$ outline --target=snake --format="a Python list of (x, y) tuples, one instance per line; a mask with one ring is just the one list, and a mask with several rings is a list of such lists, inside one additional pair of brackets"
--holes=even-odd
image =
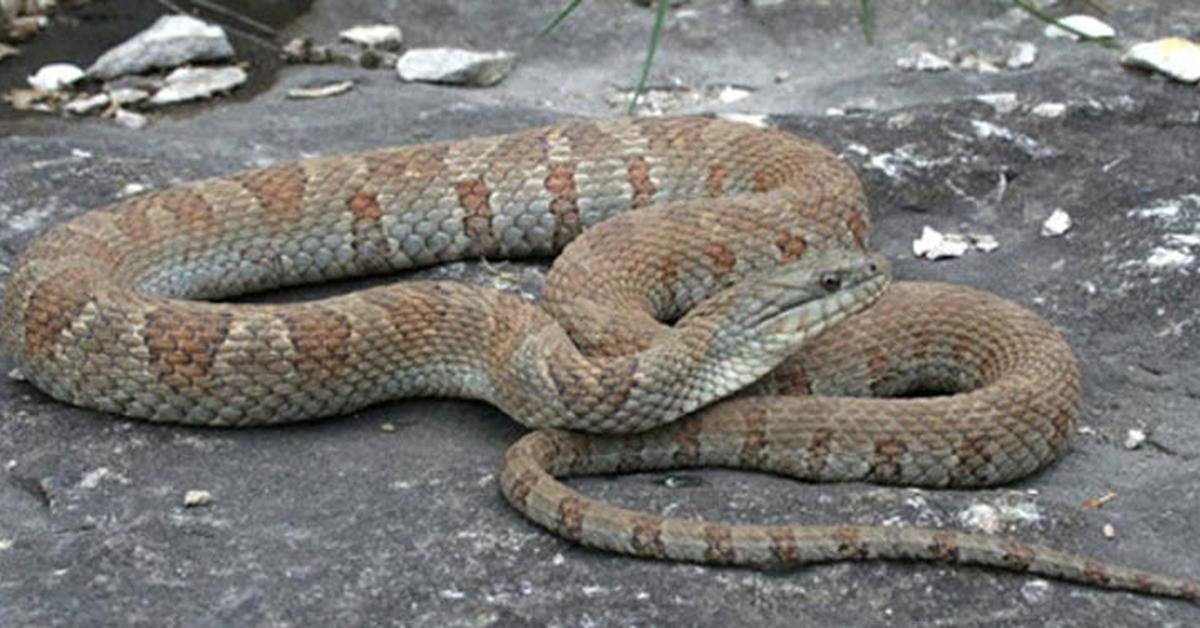
[[(828, 148), (790, 133), (705, 116), (569, 121), (516, 133), (313, 158), (187, 183), (118, 200), (55, 225), (28, 247), (8, 278), (0, 319), (0, 341), (26, 379), (54, 399), (101, 412), (164, 423), (225, 427), (269, 425), (345, 414), (390, 399), (449, 396), (486, 401), (532, 430), (509, 448), (498, 484), (508, 503), (543, 527), (582, 545), (640, 557), (769, 569), (843, 560), (919, 560), (1007, 569), (1095, 586), (1196, 601), (1198, 583), (1106, 563), (999, 536), (928, 528), (854, 525), (734, 525), (638, 513), (595, 501), (560, 481), (565, 476), (704, 466), (748, 468), (816, 482), (853, 481), (934, 487), (994, 487), (1037, 472), (1060, 455), (1082, 409), (1081, 379), (1072, 349), (1049, 323), (1016, 303), (965, 286), (892, 280), (888, 260), (869, 249), (869, 214), (865, 187), (851, 168)], [(490, 287), (447, 281), (401, 281), (300, 303), (245, 302), (240, 296), (287, 287), (405, 271), (463, 260), (553, 258), (541, 302)]]

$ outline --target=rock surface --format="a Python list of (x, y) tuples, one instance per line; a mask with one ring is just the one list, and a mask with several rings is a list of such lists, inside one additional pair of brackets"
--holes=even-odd
[(245, 82), (247, 78), (246, 72), (237, 66), (226, 66), (224, 67), (185, 67), (174, 70), (164, 80), (165, 85), (148, 100), (148, 105), (159, 106), (210, 97), (214, 94), (231, 90)]
[[(944, 280), (984, 288), (1032, 308), (1060, 329), (1077, 352), (1084, 378), (1084, 420), (1064, 458), (1037, 475), (1009, 487), (979, 491), (924, 491), (856, 485), (809, 485), (770, 476), (713, 470), (652, 473), (572, 482), (591, 495), (652, 512), (754, 523), (795, 521), (918, 524), (959, 529), (979, 523), (1027, 540), (1171, 574), (1200, 578), (1200, 419), (1200, 292), (1196, 289), (1200, 192), (1196, 87), (1123, 70), (1114, 50), (1040, 39), (1037, 63), (1018, 72), (903, 72), (892, 65), (915, 42), (1026, 40), (1040, 37), (1041, 23), (1009, 13), (1006, 3), (877, 3), (878, 43), (863, 43), (853, 3), (786, 3), (770, 9), (696, 0), (693, 19), (669, 22), (652, 79), (658, 86), (747, 86), (753, 95), (735, 102), (682, 100), (674, 110), (743, 115), (822, 141), (847, 158), (865, 179), (873, 209), (872, 245), (894, 260), (899, 278)], [(0, 625), (191, 625), (624, 626), (628, 625), (891, 626), (921, 625), (1200, 626), (1198, 607), (986, 570), (897, 563), (834, 564), (776, 573), (638, 561), (576, 548), (520, 518), (499, 496), (495, 480), (505, 449), (523, 430), (488, 406), (462, 401), (410, 400), (306, 425), (243, 431), (183, 429), (124, 420), (55, 403), (22, 381), (0, 377)], [(147, 189), (313, 155), (512, 131), (557, 120), (617, 115), (605, 96), (634, 82), (649, 31), (649, 12), (617, 3), (587, 2), (555, 34), (535, 45), (531, 38), (557, 8), (537, 0), (456, 3), (412, 0), (388, 15), (422, 46), (454, 41), (520, 52), (523, 69), (489, 90), (466, 90), (380, 79), (380, 74), (345, 66), (291, 66), (252, 100), (225, 100), (161, 118), (137, 133), (102, 119), (77, 120), (34, 114), (0, 119), (0, 283), (31, 239), (57, 222), (145, 185)], [(1119, 11), (1121, 36), (1149, 41), (1200, 19), (1194, 0), (1127, 0)], [(1001, 248), (934, 263), (913, 258), (909, 247), (925, 224), (944, 232), (993, 234)], [(346, 25), (377, 20), (378, 0), (323, 2), (287, 33), (329, 41)], [(493, 263), (452, 266), (420, 274), (535, 292), (541, 275), (535, 266)], [(354, 78), (355, 92), (335, 99), (286, 101), (291, 87)], [(1057, 207), (1075, 217), (1075, 227), (1057, 239), (1040, 237), (1041, 222)], [(1018, 106), (1003, 114), (977, 95), (1015, 92)], [(185, 508), (188, 490), (206, 490), (216, 497), (208, 506)], [(312, 297), (347, 289), (338, 285), (289, 293), (272, 299)], [(23, 49), (22, 59), (54, 41), (53, 29)], [(0, 67), (11, 85), (33, 70), (7, 70), (19, 57)], [(1123, 446), (1130, 429), (1148, 437), (1135, 451)], [(1055, 118), (1033, 113), (1055, 103)], [(1024, 136), (1048, 151), (1030, 153)], [(13, 366), (0, 354), (0, 374)]]
[(503, 80), (512, 70), (515, 63), (515, 57), (512, 53), (502, 50), (483, 52), (452, 48), (420, 48), (406, 51), (395, 64), (401, 80), (451, 84), (469, 86), (491, 86)]
[(168, 15), (162, 17), (147, 29), (101, 55), (87, 70), (89, 76), (100, 79), (109, 79), (128, 74), (135, 74), (157, 68), (170, 68), (189, 62), (218, 60), (231, 58), (235, 52), (222, 28), (187, 15)]

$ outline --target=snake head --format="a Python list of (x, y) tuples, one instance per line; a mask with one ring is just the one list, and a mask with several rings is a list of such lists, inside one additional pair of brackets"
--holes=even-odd
[(697, 375), (709, 385), (728, 394), (761, 377), (822, 332), (872, 304), (890, 283), (890, 265), (883, 256), (858, 251), (836, 250), (817, 253), (746, 279), (698, 304), (676, 326), (677, 332), (705, 334), (710, 348), (706, 364)]

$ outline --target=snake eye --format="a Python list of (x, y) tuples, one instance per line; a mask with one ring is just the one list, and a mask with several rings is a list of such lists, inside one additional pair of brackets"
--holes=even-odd
[(837, 272), (826, 272), (821, 275), (819, 279), (821, 287), (827, 292), (831, 293), (837, 291), (841, 286), (841, 279)]

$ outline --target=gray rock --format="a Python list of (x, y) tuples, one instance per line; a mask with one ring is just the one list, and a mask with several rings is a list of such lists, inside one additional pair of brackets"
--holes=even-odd
[(231, 90), (246, 81), (247, 73), (238, 66), (226, 66), (217, 68), (201, 67), (178, 68), (165, 78), (166, 85), (151, 97), (147, 104), (153, 106), (158, 106), (205, 98), (217, 93)]
[(111, 100), (110, 94), (101, 93), (76, 99), (65, 104), (63, 108), (68, 112), (77, 115), (85, 115), (109, 104)]
[(400, 48), (402, 41), (402, 33), (399, 27), (387, 24), (373, 24), (356, 26), (339, 32), (339, 37), (343, 40), (369, 48), (384, 50), (395, 50)]
[(160, 18), (152, 26), (101, 55), (87, 70), (88, 75), (97, 78), (106, 79), (128, 74), (136, 74), (150, 69), (174, 67), (189, 62), (227, 59), (233, 57), (234, 51), (223, 28), (186, 15), (168, 15)]
[(500, 82), (511, 72), (515, 64), (515, 55), (506, 51), (481, 52), (454, 48), (423, 48), (408, 50), (396, 63), (397, 72), (402, 80), (474, 86), (490, 86)]
[(1149, 42), (1140, 43), (1131, 47), (1122, 57), (1122, 61), (1125, 65), (1157, 71), (1181, 82), (1194, 83), (1200, 81), (1200, 45), (1184, 38), (1172, 37)]

